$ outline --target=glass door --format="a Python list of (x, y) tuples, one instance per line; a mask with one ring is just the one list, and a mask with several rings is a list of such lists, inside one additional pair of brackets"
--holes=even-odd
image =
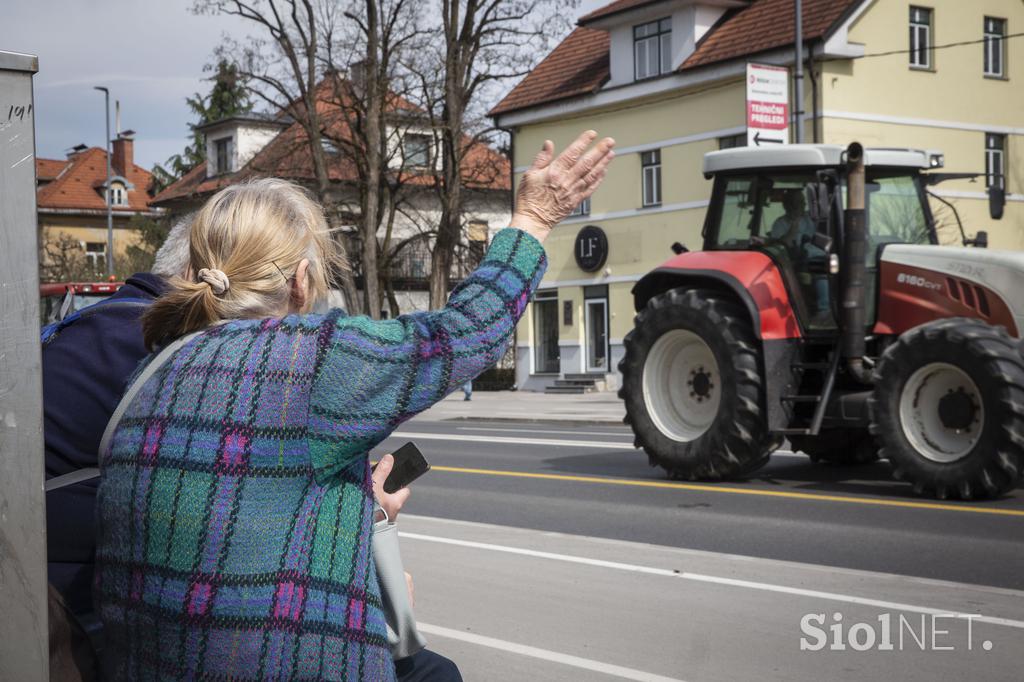
[(559, 328), (557, 291), (553, 290), (549, 292), (537, 292), (533, 301), (535, 365), (534, 372), (540, 374), (557, 374), (560, 370), (560, 356), (558, 342)]
[(586, 350), (586, 372), (607, 373), (609, 369), (607, 299), (586, 299), (585, 304)]

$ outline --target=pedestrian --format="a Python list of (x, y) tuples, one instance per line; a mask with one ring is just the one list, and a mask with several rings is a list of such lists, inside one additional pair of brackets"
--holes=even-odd
[(472, 379), (465, 382), (462, 387), (462, 390), (464, 394), (464, 401), (469, 401), (471, 400), (473, 388)]
[[(148, 305), (167, 289), (167, 279), (188, 273), (190, 216), (175, 223), (157, 254), (151, 272), (133, 274), (114, 295), (49, 330), (41, 352), (43, 358), (45, 467), (48, 480), (97, 467), (99, 443), (105, 427), (135, 369), (149, 353), (143, 342), (141, 318)], [(47, 536), (51, 610), (73, 620), (60, 631), (73, 635), (84, 627), (97, 636), (99, 621), (94, 613), (92, 587), (96, 545), (94, 515), (97, 479), (90, 479), (47, 492)], [(460, 682), (461, 676), (453, 661), (425, 649), (395, 662), (399, 681)], [(408, 488), (389, 495), (381, 487), (390, 470), (390, 455), (384, 455), (373, 476), (375, 498), (391, 520), (395, 520), (409, 494)], [(82, 648), (73, 658), (84, 678), (88, 678), (91, 659)], [(68, 660), (60, 647), (53, 651), (65, 664)]]
[(587, 131), (555, 159), (548, 141), (521, 180), (511, 227), (497, 233), (481, 265), (454, 290), (445, 309), (381, 321), (331, 311), (321, 316), (309, 312), (327, 292), (329, 272), (345, 265), (335, 256), (321, 209), (299, 189), (283, 181), (263, 180), (228, 187), (211, 198), (197, 214), (190, 235), (190, 278), (177, 280), (143, 315), (143, 339), (151, 348), (194, 333), (129, 403), (107, 451), (100, 453), (96, 595), (104, 628), (104, 675), (111, 679), (170, 677), (279, 677), (358, 680), (395, 680), (369, 547), (373, 502), (368, 452), (400, 425), (494, 363), (547, 267), (542, 241), (603, 179), (614, 142), (606, 138), (587, 151), (597, 135)]

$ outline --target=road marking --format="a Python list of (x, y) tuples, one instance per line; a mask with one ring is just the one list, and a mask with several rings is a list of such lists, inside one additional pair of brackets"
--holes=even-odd
[(417, 629), (423, 633), (456, 640), (574, 667), (641, 682), (684, 682), (678, 679), (666, 677), (634, 669), (601, 662), (517, 643), (421, 622), (417, 622)]
[(839, 602), (928, 615), (939, 615), (1020, 629), (1024, 629), (1024, 621), (977, 614), (860, 597), (838, 593), (792, 587), (781, 585), (659, 568), (521, 548), (400, 531), (399, 536), (403, 538), (512, 554), (666, 577), (678, 578), (691, 581), (835, 601)]
[[(406, 437), (412, 439), (471, 442), (496, 444), (529, 445), (538, 445), (560, 447), (583, 447), (637, 451), (635, 447), (629, 443), (598, 441), (508, 437), (459, 434), (449, 434), (397, 431), (390, 436), (396, 438)], [(804, 457), (794, 453), (782, 451), (772, 454), (785, 457)]]
[(529, 428), (521, 428), (517, 429), (503, 428), (467, 427), (457, 427), (458, 430), (471, 431), (498, 432), (523, 433), (525, 431), (532, 433), (559, 434), (574, 435), (585, 435), (618, 436), (632, 438), (632, 434), (629, 430), (624, 430), (617, 432), (587, 432), (560, 430), (548, 430)]
[(598, 447), (608, 449), (618, 449), (635, 451), (637, 449), (630, 443), (616, 443), (596, 441), (567, 440), (532, 438), (521, 438), (497, 436), (493, 437), (462, 434), (449, 434), (406, 432), (399, 431), (391, 435), (395, 437), (415, 438), (423, 440), (439, 440), (524, 445), (539, 445), (561, 447)]
[(584, 476), (443, 466), (432, 466), (431, 470), (454, 473), (529, 478), (552, 480), (694, 491), (782, 498), (823, 502), (835, 502), (891, 507), (950, 511), (1019, 517), (1024, 517), (1024, 510), (1007, 509), (962, 505), (849, 496), (780, 491), (668, 481), (652, 481), (590, 476)]

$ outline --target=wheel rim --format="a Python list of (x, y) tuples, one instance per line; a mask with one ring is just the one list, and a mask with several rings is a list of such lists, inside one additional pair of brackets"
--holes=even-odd
[(900, 397), (900, 419), (904, 434), (918, 453), (930, 460), (941, 463), (954, 462), (966, 456), (979, 442), (984, 425), (984, 406), (980, 391), (974, 381), (961, 368), (945, 363), (931, 363), (916, 370), (905, 384)]
[(709, 346), (696, 334), (687, 330), (672, 330), (659, 337), (648, 354), (643, 371), (643, 395), (647, 411), (659, 432), (676, 441), (689, 442), (698, 438), (708, 430), (717, 415), (721, 397), (721, 378), (718, 364)]

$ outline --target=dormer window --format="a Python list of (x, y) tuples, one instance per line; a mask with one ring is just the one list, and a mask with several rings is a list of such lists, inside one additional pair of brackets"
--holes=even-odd
[(431, 150), (433, 143), (433, 139), (430, 135), (407, 133), (403, 135), (402, 142), (403, 156), (406, 167), (425, 168), (431, 166)]
[(229, 148), (231, 137), (215, 140), (216, 170), (218, 174), (230, 172), (229, 157)]
[(127, 206), (128, 203), (127, 198), (127, 192), (124, 186), (118, 184), (112, 186), (110, 190), (110, 204), (113, 206)]
[(633, 27), (634, 47), (634, 68), (635, 80), (641, 80), (658, 76), (671, 71), (671, 18), (666, 18), (639, 25)]

